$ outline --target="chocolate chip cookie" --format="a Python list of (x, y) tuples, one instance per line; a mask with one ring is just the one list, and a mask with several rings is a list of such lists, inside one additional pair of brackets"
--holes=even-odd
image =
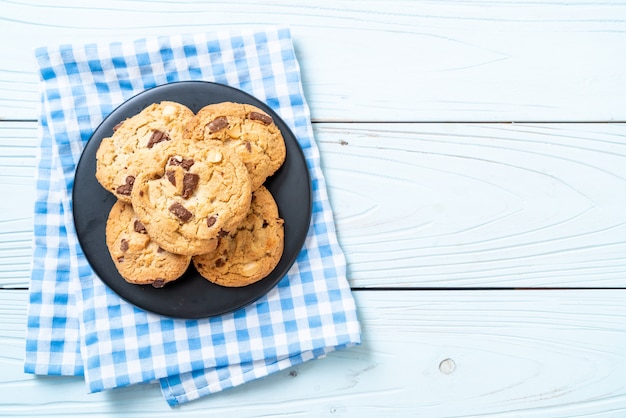
[(237, 226), (246, 216), (250, 206), (251, 192), (250, 178), (246, 167), (234, 152), (218, 143), (204, 144), (183, 141), (162, 147), (161, 154), (166, 160), (151, 167), (147, 167), (137, 176), (131, 195), (131, 201), (138, 218), (144, 225), (153, 240), (166, 250), (178, 254), (193, 255), (206, 253), (214, 250), (220, 236), (224, 236), (235, 230)]
[(206, 254), (192, 257), (192, 261), (198, 272), (209, 281), (226, 287), (242, 287), (258, 281), (267, 276), (276, 266), (280, 260), (284, 247), (284, 221), (280, 218), (276, 203), (272, 195), (264, 186), (260, 186), (253, 194), (251, 206), (246, 218), (237, 228), (228, 235), (220, 238), (216, 251)]
[(118, 200), (113, 206), (109, 214), (106, 225), (106, 243), (114, 263), (119, 273), (127, 282), (135, 284), (151, 284), (155, 287), (162, 287), (167, 283), (175, 280), (182, 276), (190, 264), (191, 257), (167, 252), (151, 239), (142, 223), (137, 219), (131, 205)]
[(267, 178), (276, 172), (284, 162), (286, 155), (285, 143), (281, 133), (271, 116), (253, 105), (228, 102), (206, 105), (189, 121), (185, 129), (185, 135), (192, 140), (210, 142), (220, 142), (235, 151), (246, 166), (250, 174), (253, 191), (263, 184)]
[(179, 103), (168, 101), (164, 101), (149, 106), (137, 114), (117, 125), (112, 136), (103, 139), (97, 151), (96, 158), (96, 178), (103, 187), (115, 195), (119, 200), (130, 203), (130, 196), (135, 180), (142, 168), (152, 160), (160, 160), (160, 151), (164, 144), (173, 141), (177, 141), (182, 138), (185, 125), (194, 115), (190, 109)]

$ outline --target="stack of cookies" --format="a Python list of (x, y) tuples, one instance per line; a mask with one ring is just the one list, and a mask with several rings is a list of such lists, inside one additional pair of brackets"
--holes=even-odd
[(208, 105), (196, 114), (180, 103), (166, 101), (153, 104), (116, 126), (113, 135), (102, 140), (96, 155), (96, 178), (101, 185), (117, 197), (106, 222), (106, 243), (114, 263), (121, 276), (130, 283), (159, 287), (180, 278), (192, 263), (203, 278), (219, 285), (233, 287), (245, 286), (266, 277), (277, 265), (283, 253), (284, 241), (284, 228), (275, 200), (263, 183), (281, 167), (286, 155), (285, 142), (272, 117), (253, 105), (228, 102)]

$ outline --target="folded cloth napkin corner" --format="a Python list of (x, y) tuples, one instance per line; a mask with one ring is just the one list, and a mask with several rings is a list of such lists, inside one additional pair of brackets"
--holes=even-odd
[[(172, 406), (251, 381), (336, 350), (360, 344), (360, 329), (354, 301), (346, 276), (346, 261), (337, 240), (333, 217), (313, 132), (289, 29), (284, 27), (268, 27), (183, 35), (165, 36), (110, 43), (59, 45), (38, 48), (35, 53), (40, 79), (39, 143), (33, 256), (24, 369), (29, 373), (44, 375), (84, 375), (89, 393), (158, 380), (165, 400)], [(313, 216), (305, 245), (292, 268), (273, 290), (252, 304), (229, 314), (198, 320), (187, 320), (162, 317), (133, 306), (111, 291), (92, 271), (80, 247), (73, 224), (71, 195), (75, 170), (83, 148), (100, 122), (123, 101), (151, 87), (184, 80), (203, 80), (225, 84), (244, 90), (271, 106), (291, 128), (303, 150), (313, 183)]]

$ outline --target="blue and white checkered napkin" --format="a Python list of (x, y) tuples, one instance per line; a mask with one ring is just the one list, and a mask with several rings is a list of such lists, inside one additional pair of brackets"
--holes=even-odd
[[(67, 45), (41, 48), (35, 51), (41, 79), (40, 149), (35, 214), (35, 243), (28, 318), (25, 372), (52, 375), (84, 375), (90, 393), (160, 379), (163, 395), (172, 406), (249, 381), (323, 355), (331, 351), (360, 343), (360, 330), (354, 301), (346, 277), (345, 259), (337, 241), (334, 222), (302, 86), (289, 30), (284, 27), (163, 37), (110, 44)], [(314, 203), (312, 223), (303, 249), (286, 277), (270, 292), (252, 305), (227, 315), (201, 320), (172, 319), (146, 312), (126, 302), (109, 290), (90, 268), (77, 241), (71, 213), (71, 193), (75, 168), (87, 140), (103, 118), (125, 100), (146, 89), (167, 83), (184, 80), (206, 80), (230, 85), (246, 91), (270, 105), (293, 130), (304, 152), (312, 178)]]

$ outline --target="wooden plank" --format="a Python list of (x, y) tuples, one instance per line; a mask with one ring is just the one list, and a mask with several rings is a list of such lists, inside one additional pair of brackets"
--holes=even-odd
[[(319, 144), (341, 244), (348, 257), (350, 283), (358, 287), (626, 287), (626, 199), (626, 124), (315, 124), (315, 134)], [(0, 148), (5, 149), (0, 157), (0, 194), (12, 199), (0, 199), (0, 287), (25, 287), (28, 283), (34, 177), (35, 123), (0, 123)], [(22, 148), (13, 148), (15, 142), (23, 144)]]
[[(175, 412), (181, 416), (227, 416), (238, 417), (279, 415), (334, 416), (431, 416), (462, 417), (493, 414), (499, 417), (537, 417), (622, 416), (626, 414), (626, 307), (623, 302), (626, 290), (527, 291), (355, 291), (363, 329), (363, 343), (360, 347), (330, 354), (327, 358), (310, 362), (281, 373), (182, 406)], [(147, 417), (167, 413), (169, 409), (155, 385), (138, 386), (88, 396), (81, 378), (35, 377), (22, 373), (26, 291), (5, 290), (0, 294), (0, 415), (19, 416), (53, 416), (70, 411), (78, 415), (94, 414), (108, 416)]]
[(29, 268), (32, 254), (33, 226), (33, 215), (35, 191), (35, 158), (37, 150), (36, 125), (32, 122), (0, 122), (0, 197), (0, 253), (0, 287), (24, 287), (28, 285), (30, 274)]
[(0, 47), (3, 58), (0, 68), (0, 119), (36, 119), (37, 85), (33, 49), (41, 45), (74, 42), (110, 41), (164, 34), (191, 33), (228, 28), (290, 23), (303, 72), (304, 86), (315, 119), (322, 121), (626, 121), (626, 4), (618, 2), (558, 1), (534, 2), (461, 1), (421, 2), (398, 0), (381, 2), (313, 1), (294, 2), (285, 0), (264, 2), (262, 9), (243, 3), (221, 1), (201, 2), (128, 1), (114, 0), (89, 4), (73, 0), (54, 1), (37, 0), (26, 2), (3, 2), (0, 35), (7, 40)]
[(626, 125), (614, 124), (363, 124), (339, 125), (316, 125), (316, 136), (321, 148), (324, 171), (327, 177), (341, 243), (347, 255), (352, 286), (501, 287), (626, 287), (626, 198)]

